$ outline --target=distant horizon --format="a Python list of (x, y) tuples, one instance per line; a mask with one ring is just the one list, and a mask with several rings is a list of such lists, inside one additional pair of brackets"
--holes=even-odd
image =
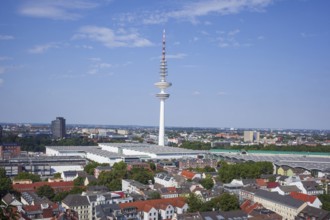
[[(170, 126), (165, 126), (165, 128), (192, 128), (211, 129), (228, 130), (232, 129), (237, 130), (274, 130), (278, 131), (283, 130), (304, 130), (313, 131), (311, 130), (318, 131), (330, 131), (330, 129), (325, 129), (305, 128), (267, 128), (247, 127), (228, 127), (224, 126), (220, 127), (204, 126), (172, 126), (168, 125)], [(153, 126), (151, 125), (133, 125), (126, 124), (128, 125), (112, 124), (103, 124), (83, 123), (66, 123), (66, 126), (92, 126), (117, 127), (115, 126), (122, 127), (143, 127), (154, 128), (158, 129), (158, 125)], [(42, 125), (51, 125), (51, 121), (50, 123), (43, 122), (45, 123), (39, 122), (0, 122), (0, 125), (7, 124), (21, 124)]]

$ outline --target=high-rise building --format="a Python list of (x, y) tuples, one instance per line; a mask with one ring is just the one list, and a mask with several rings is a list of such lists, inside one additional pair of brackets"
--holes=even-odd
[(260, 139), (260, 132), (254, 131), (244, 131), (244, 142), (255, 143), (259, 143)]
[(160, 81), (156, 83), (155, 84), (156, 87), (160, 89), (160, 92), (156, 95), (160, 100), (160, 113), (159, 130), (158, 145), (163, 146), (164, 146), (165, 140), (164, 134), (165, 132), (165, 101), (168, 97), (169, 99), (170, 94), (166, 93), (165, 90), (172, 85), (171, 83), (166, 81), (167, 71), (167, 62), (165, 56), (165, 30), (163, 31), (162, 50), (162, 55), (160, 67)]
[(56, 139), (60, 138), (64, 138), (66, 135), (66, 126), (65, 119), (62, 117), (57, 117), (55, 121), (54, 119), (51, 123), (51, 129), (53, 138), (57, 138)]

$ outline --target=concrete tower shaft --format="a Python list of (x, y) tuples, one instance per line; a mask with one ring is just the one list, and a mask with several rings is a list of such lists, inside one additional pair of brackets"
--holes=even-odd
[(162, 50), (162, 56), (160, 66), (160, 81), (156, 83), (155, 84), (156, 87), (160, 89), (160, 92), (155, 96), (160, 99), (160, 113), (159, 130), (158, 145), (163, 146), (164, 146), (165, 140), (164, 142), (165, 134), (164, 136), (165, 130), (165, 100), (171, 95), (165, 92), (165, 90), (172, 85), (171, 83), (166, 81), (167, 71), (166, 51), (166, 49), (165, 30), (163, 31)]

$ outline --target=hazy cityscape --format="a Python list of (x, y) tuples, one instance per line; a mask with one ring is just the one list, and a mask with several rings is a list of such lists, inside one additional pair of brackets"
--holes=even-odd
[(3, 0), (0, 10), (0, 219), (17, 220), (276, 220), (330, 220), (330, 79), (329, 2), (325, 0), (305, 1), (249, 0), (140, 1), (116, 0), (37, 0), (17, 1)]

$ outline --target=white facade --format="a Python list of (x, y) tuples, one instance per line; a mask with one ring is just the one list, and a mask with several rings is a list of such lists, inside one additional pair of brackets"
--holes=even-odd
[(161, 178), (156, 175), (154, 178), (155, 182), (156, 183), (157, 183), (164, 186), (165, 187), (174, 187), (178, 188), (179, 186), (178, 182), (172, 177), (166, 178)]

